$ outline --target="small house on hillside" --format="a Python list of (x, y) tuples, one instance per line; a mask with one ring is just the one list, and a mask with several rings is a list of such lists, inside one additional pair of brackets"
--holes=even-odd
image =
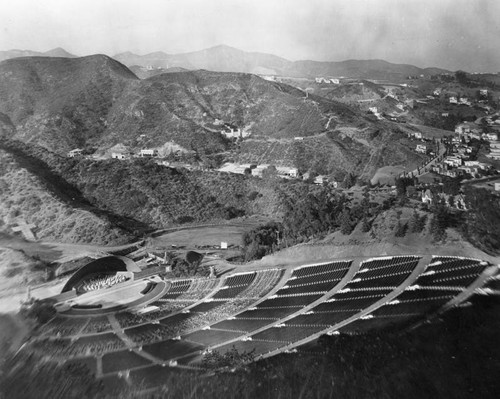
[(427, 150), (427, 146), (422, 144), (417, 144), (416, 148), (416, 152), (419, 153), (421, 153), (426, 154)]
[(316, 176), (314, 180), (314, 183), (318, 185), (321, 185), (328, 182), (328, 178), (327, 176), (319, 175), (320, 176)]
[(111, 153), (111, 158), (121, 160), (130, 159), (131, 155), (130, 152), (120, 151), (116, 151)]
[(77, 148), (68, 152), (68, 157), (72, 157), (70, 158), (81, 156), (83, 155), (83, 149)]
[(222, 130), (221, 129), (221, 134), (227, 137), (228, 138), (241, 138), (242, 136), (242, 132), (240, 128), (234, 128), (230, 126), (226, 126), (226, 128)]
[(496, 133), (487, 133), (483, 135), (484, 139), (488, 141), (498, 141), (498, 134)]
[(298, 176), (298, 170), (297, 168), (289, 167), (278, 166), (276, 168), (279, 176), (284, 177), (288, 177), (297, 178)]
[(157, 157), (158, 155), (158, 150), (156, 149), (141, 149), (140, 154), (141, 157)]
[(430, 189), (428, 189), (422, 191), (422, 202), (430, 205), (431, 204), (432, 204), (433, 199), (433, 195)]

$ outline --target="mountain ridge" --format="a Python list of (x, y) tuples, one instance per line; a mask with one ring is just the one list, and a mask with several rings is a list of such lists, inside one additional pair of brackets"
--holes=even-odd
[[(143, 148), (161, 148), (174, 145), (195, 154), (195, 161), (206, 160), (206, 156), (231, 153), (234, 158), (240, 146), (220, 133), (226, 125), (241, 129), (245, 135), (257, 140), (254, 145), (240, 147), (252, 158), (259, 154), (259, 148), (269, 142), (283, 142), (274, 148), (278, 151), (265, 158), (275, 164), (301, 165), (301, 170), (306, 171), (316, 166), (317, 170), (361, 173), (371, 177), (373, 170), (386, 163), (399, 163), (412, 155), (410, 149), (396, 146), (390, 127), (374, 121), (359, 111), (337, 101), (312, 94), (283, 83), (269, 81), (252, 74), (233, 72), (218, 72), (202, 70), (166, 73), (141, 80), (124, 65), (104, 55), (75, 58), (28, 57), (7, 60), (0, 63), (0, 93), (1, 135), (28, 143), (36, 144), (62, 155), (75, 148), (97, 149), (102, 155), (118, 144), (137, 152)], [(313, 148), (292, 145), (296, 138), (313, 138)], [(381, 148), (384, 144), (392, 148), (383, 154)]]
[(60, 47), (55, 48), (44, 52), (40, 52), (31, 50), (9, 49), (11, 50), (0, 51), (0, 61), (3, 61), (9, 59), (23, 57), (56, 57), (73, 58), (77, 58), (77, 56), (68, 52), (64, 49)]
[(114, 58), (128, 66), (137, 65), (144, 67), (148, 66), (165, 68), (175, 66), (190, 69), (205, 69), (223, 72), (239, 72), (278, 75), (293, 77), (309, 77), (324, 76), (380, 79), (381, 78), (401, 78), (412, 75), (450, 73), (447, 70), (435, 67), (422, 68), (409, 64), (399, 64), (379, 59), (358, 60), (352, 59), (341, 61), (323, 61), (305, 60), (291, 61), (273, 54), (257, 52), (248, 52), (226, 45), (218, 45), (209, 48), (191, 52), (172, 54), (158, 52), (141, 55), (128, 52), (116, 54)]

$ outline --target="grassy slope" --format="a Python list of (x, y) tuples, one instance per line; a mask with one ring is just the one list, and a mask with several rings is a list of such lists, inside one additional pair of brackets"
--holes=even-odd
[(20, 161), (20, 155), (14, 156), (2, 149), (0, 156), (2, 174), (0, 178), (1, 189), (0, 214), (5, 224), (15, 223), (17, 217), (24, 218), (27, 222), (36, 224), (36, 233), (39, 239), (69, 242), (117, 244), (127, 241), (130, 237), (126, 232), (114, 226), (105, 218), (100, 217), (90, 205), (84, 201), (78, 191), (58, 176), (49, 171), (47, 167), (43, 168), (43, 162), (36, 160), (29, 166), (30, 159), (26, 156)]
[[(257, 213), (264, 214), (272, 213), (276, 207), (276, 194), (274, 186), (262, 180), (238, 175), (214, 172), (210, 173), (194, 172), (173, 169), (157, 165), (153, 161), (139, 160), (131, 162), (123, 162), (114, 160), (104, 161), (89, 161), (64, 158), (34, 146), (27, 146), (17, 142), (9, 142), (5, 147), (19, 158), (38, 165), (37, 173), (44, 172), (44, 179), (53, 192), (60, 195), (74, 207), (80, 207), (107, 218), (112, 223), (137, 232), (149, 229), (169, 227), (173, 224), (227, 220), (239, 216)], [(248, 196), (253, 192), (257, 193), (251, 199)]]

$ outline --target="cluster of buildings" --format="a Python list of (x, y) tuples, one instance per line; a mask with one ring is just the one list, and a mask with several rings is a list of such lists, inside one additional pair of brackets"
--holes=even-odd
[(485, 163), (470, 159), (474, 149), (470, 144), (470, 140), (474, 139), (490, 141), (491, 153), (487, 156), (500, 158), (500, 144), (497, 133), (483, 133), (483, 129), (479, 126), (473, 123), (465, 122), (456, 126), (455, 130), (455, 134), (448, 143), (448, 149), (447, 154), (440, 163), (433, 166), (432, 171), (439, 174), (450, 177), (455, 177), (467, 174), (476, 177), (481, 177), (492, 167)]
[(439, 193), (435, 194), (429, 189), (425, 189), (427, 190), (422, 190), (421, 195), (421, 199), (423, 203), (430, 205), (434, 203), (444, 202), (448, 207), (452, 207), (461, 210), (467, 210), (465, 199), (465, 196), (462, 194), (452, 195), (444, 193)]
[(244, 138), (250, 136), (251, 134), (250, 132), (242, 130), (243, 129), (239, 128), (229, 125), (225, 125), (223, 129), (220, 132), (222, 135), (228, 138)]
[(455, 132), (458, 136), (455, 140), (465, 141), (466, 143), (472, 139), (483, 140), (489, 142), (490, 152), (487, 156), (496, 160), (500, 160), (500, 143), (499, 139), (500, 131), (500, 119), (497, 119), (497, 114), (484, 119), (487, 125), (498, 131), (483, 132), (483, 127), (476, 125), (478, 124), (467, 122), (456, 125)]
[(466, 97), (450, 96), (449, 98), (449, 102), (450, 104), (461, 105), (472, 106), (472, 102)]
[[(263, 176), (263, 171), (272, 166), (269, 164), (246, 164), (230, 163), (226, 163), (217, 171), (223, 172), (239, 174), (251, 174), (252, 176), (261, 177)], [(298, 169), (293, 167), (279, 166), (274, 167), (278, 176), (284, 178), (298, 178), (299, 176)]]
[(478, 107), (484, 109), (487, 113), (492, 111), (491, 106), (487, 105), (487, 102), (489, 93), (487, 89), (479, 89), (479, 98), (472, 99), (468, 97), (459, 95), (459, 93), (445, 90), (441, 88), (437, 88), (432, 92), (432, 96), (427, 96), (428, 99), (443, 98), (450, 104), (461, 106), (460, 105), (471, 107)]
[(323, 83), (330, 84), (340, 84), (340, 80), (337, 78), (332, 78), (316, 77), (315, 80), (315, 82), (319, 84)]
[[(297, 168), (285, 166), (275, 166), (268, 164), (249, 164), (227, 163), (217, 170), (221, 172), (240, 174), (249, 174), (253, 176), (262, 178), (265, 170), (266, 170), (270, 167), (274, 169), (275, 168), (276, 175), (281, 178), (288, 179), (296, 179), (301, 178), (306, 181), (312, 177), (308, 172), (301, 176), (299, 173)], [(337, 189), (338, 183), (334, 181), (330, 181), (328, 177), (323, 175), (314, 176), (314, 183), (319, 185), (328, 184)]]
[[(162, 157), (158, 149), (154, 148), (143, 148), (139, 152), (135, 152), (125, 149), (117, 149), (112, 151), (107, 155), (97, 156), (93, 155), (88, 157), (94, 159), (108, 159), (110, 156), (112, 159), (125, 160), (135, 158), (162, 158)], [(68, 157), (73, 158), (84, 157), (83, 150), (79, 148), (69, 151), (67, 154)], [(174, 153), (174, 155), (180, 155), (181, 151), (179, 150)]]

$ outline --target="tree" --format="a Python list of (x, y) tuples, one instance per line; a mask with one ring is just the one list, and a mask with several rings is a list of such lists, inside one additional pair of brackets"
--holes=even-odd
[(415, 187), (416, 186), (411, 185), (411, 186), (406, 187), (406, 195), (408, 198), (412, 198), (416, 196), (417, 191)]
[(277, 169), (274, 165), (271, 165), (266, 168), (267, 169), (262, 170), (262, 178), (267, 180), (271, 180), (277, 178), (278, 174)]
[(433, 216), (431, 220), (430, 231), (434, 239), (437, 241), (444, 239), (446, 234), (446, 229), (450, 224), (450, 215), (446, 205), (442, 202), (439, 202), (432, 208)]
[(340, 223), (339, 217), (347, 201), (346, 197), (342, 194), (333, 192), (322, 186), (299, 184), (289, 184), (279, 193), (281, 208), (283, 212), (283, 229), (287, 242), (298, 242), (319, 235), (326, 233), (338, 227)]
[(362, 220), (362, 232), (366, 232), (370, 231), (371, 228), (371, 224), (369, 220), (365, 215)]
[(460, 183), (461, 179), (460, 177), (456, 177), (454, 178), (448, 178), (444, 179), (443, 184), (443, 192), (447, 194), (453, 195), (457, 195), (459, 192), (461, 187)]
[(476, 246), (488, 252), (498, 254), (500, 246), (500, 200), (487, 189), (482, 189), (467, 185), (465, 188), (465, 200), (468, 211), (466, 212), (465, 221), (462, 225), (462, 230), (467, 238)]
[(398, 222), (395, 229), (395, 236), (398, 237), (403, 237), (405, 236), (408, 229), (408, 223), (402, 223), (398, 218)]
[(455, 77), (458, 83), (466, 85), (469, 83), (468, 77), (466, 72), (459, 70), (455, 72)]
[(347, 235), (351, 233), (353, 229), (350, 212), (349, 208), (344, 208), (344, 209), (340, 217), (340, 230), (342, 234)]
[(418, 233), (422, 232), (425, 227), (427, 216), (426, 214), (420, 215), (419, 214), (415, 208), (414, 211), (408, 223), (408, 230), (413, 233)]
[(242, 239), (243, 249), (245, 261), (262, 258), (264, 256), (273, 252), (278, 247), (283, 228), (281, 224), (275, 222), (271, 222), (263, 226), (258, 227), (244, 234)]
[(342, 187), (347, 189), (350, 188), (356, 184), (356, 175), (352, 174), (354, 173), (349, 172), (345, 177), (342, 183)]
[(407, 177), (403, 177), (401, 178), (397, 178), (395, 181), (397, 195), (401, 197), (406, 195), (406, 193), (407, 187), (415, 185), (414, 184), (414, 182), (412, 178)]

